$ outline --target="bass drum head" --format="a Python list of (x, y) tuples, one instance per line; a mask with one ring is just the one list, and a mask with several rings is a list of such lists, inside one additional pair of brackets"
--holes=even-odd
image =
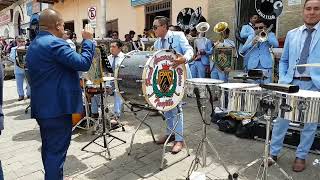
[(155, 52), (152, 57), (148, 60), (143, 72), (142, 78), (144, 79), (144, 83), (142, 83), (142, 88), (144, 96), (149, 105), (156, 109), (160, 111), (168, 111), (176, 107), (180, 103), (184, 96), (184, 91), (186, 79), (187, 74), (185, 64), (181, 64), (174, 69), (171, 61), (175, 60), (178, 57), (170, 50), (160, 50)]
[(120, 96), (124, 103), (135, 104), (139, 105), (144, 106), (148, 104), (145, 100), (143, 94), (141, 87), (140, 89), (143, 79), (142, 74), (145, 66), (148, 60), (152, 56), (154, 52), (144, 51), (131, 51), (125, 55), (125, 57), (121, 60), (120, 64), (115, 70), (114, 77), (115, 75), (115, 85), (116, 93)]

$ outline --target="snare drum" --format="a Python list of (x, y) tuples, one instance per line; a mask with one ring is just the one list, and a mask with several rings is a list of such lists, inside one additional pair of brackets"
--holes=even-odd
[(104, 80), (103, 86), (102, 84), (103, 88), (101, 90), (100, 85), (96, 85), (94, 84), (89, 80), (86, 81), (86, 93), (91, 94), (104, 94), (102, 93), (112, 94), (112, 87), (109, 83), (114, 81), (114, 78), (112, 77), (103, 77), (103, 82)]
[(195, 87), (199, 88), (200, 96), (200, 98), (209, 98), (209, 93), (206, 87), (206, 85), (209, 85), (210, 89), (212, 89), (214, 85), (223, 83), (225, 81), (215, 79), (203, 78), (191, 78), (193, 79), (188, 79), (186, 80), (187, 84), (186, 89), (186, 93), (188, 97), (195, 97), (194, 90)]
[(279, 107), (278, 117), (290, 120), (294, 122), (307, 123), (318, 123), (320, 119), (320, 92), (315, 91), (303, 90), (299, 90), (299, 92), (291, 94), (280, 92), (276, 92), (276, 98), (278, 101), (278, 109)]
[(124, 102), (134, 105), (140, 105), (157, 110), (166, 111), (170, 110), (176, 107), (182, 99), (184, 95), (184, 91), (186, 75), (186, 68), (184, 64), (177, 67), (174, 70), (171, 65), (173, 60), (176, 59), (176, 55), (170, 50), (161, 50), (156, 52), (146, 51), (133, 51), (127, 54), (115, 71), (115, 87), (117, 92), (119, 92)]
[(258, 86), (257, 84), (239, 83), (223, 83), (225, 84), (221, 84), (217, 85), (220, 91), (220, 103), (221, 107), (229, 111), (238, 111), (251, 112), (255, 113), (257, 110), (258, 105), (262, 96), (262, 91), (261, 87), (256, 87)]

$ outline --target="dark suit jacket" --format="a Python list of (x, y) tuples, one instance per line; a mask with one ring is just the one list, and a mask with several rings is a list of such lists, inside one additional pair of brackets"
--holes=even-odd
[(80, 81), (77, 71), (88, 71), (91, 65), (95, 50), (95, 46), (92, 41), (88, 40), (83, 41), (81, 54), (79, 54), (70, 48), (69, 44), (64, 40), (53, 35), (46, 31), (41, 31), (31, 43), (28, 49), (26, 58), (28, 70), (28, 74), (30, 75), (31, 97), (31, 117), (38, 119), (58, 117), (66, 114), (70, 114), (78, 112), (82, 112), (83, 107), (82, 100), (82, 93), (80, 87)]

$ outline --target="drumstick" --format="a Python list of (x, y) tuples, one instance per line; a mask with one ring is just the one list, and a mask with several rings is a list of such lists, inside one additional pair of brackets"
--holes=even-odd
[(295, 66), (297, 67), (320, 67), (320, 63), (313, 63), (309, 64), (301, 64)]

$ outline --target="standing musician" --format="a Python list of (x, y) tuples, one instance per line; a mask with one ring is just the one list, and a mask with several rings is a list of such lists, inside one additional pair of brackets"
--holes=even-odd
[[(227, 68), (223, 69), (219, 68), (219, 66), (216, 62), (210, 61), (211, 71), (211, 78), (213, 79), (217, 79), (222, 80), (225, 82), (229, 81), (228, 80), (228, 75), (231, 69), (232, 68)], [(226, 28), (222, 35), (223, 37), (223, 42), (219, 41), (217, 41), (214, 45), (214, 47), (218, 47), (216, 48), (223, 47), (228, 47), (235, 48), (235, 44), (234, 41), (229, 38), (230, 33), (230, 29), (228, 28)]]
[[(10, 57), (10, 58), (14, 63), (14, 73), (16, 81), (17, 89), (18, 97), (19, 95), (18, 101), (19, 101), (23, 100), (25, 96), (24, 89), (25, 74), (25, 70), (22, 68), (18, 66), (18, 63), (16, 59), (17, 57), (17, 48), (19, 48), (25, 46), (25, 39), (21, 36), (17, 36), (16, 38), (17, 46), (11, 48)], [(26, 87), (27, 90), (26, 93), (28, 99), (30, 96), (30, 88), (28, 82), (25, 83), (27, 84)]]
[[(280, 60), (279, 69), (279, 83), (298, 85), (301, 89), (319, 91), (320, 89), (320, 71), (316, 68), (305, 68), (303, 67), (295, 68), (295, 65), (299, 64), (314, 63), (320, 63), (320, 50), (320, 45), (319, 41), (320, 37), (320, 0), (306, 0), (304, 5), (303, 14), (304, 25), (289, 31), (286, 37), (283, 54)], [(292, 169), (296, 172), (302, 172), (305, 168), (305, 161), (314, 139), (317, 128), (317, 123), (305, 123), (301, 135), (300, 143), (296, 151), (296, 158), (294, 161)], [(284, 137), (289, 126), (289, 120), (282, 119), (278, 118), (273, 128), (270, 150), (271, 159), (277, 160), (277, 157), (282, 149)], [(272, 161), (268, 163), (271, 165)]]
[[(155, 34), (158, 38), (154, 44), (154, 48), (158, 50), (161, 49), (169, 49), (171, 46), (176, 52), (181, 54), (173, 62), (173, 66), (175, 67), (180, 64), (183, 64), (192, 59), (193, 55), (193, 48), (189, 44), (183, 32), (172, 31), (168, 30), (169, 22), (169, 18), (162, 16), (157, 16), (153, 23), (153, 29)], [(181, 104), (177, 106), (178, 107), (164, 113), (165, 119), (166, 117), (167, 124), (170, 129), (173, 129), (174, 122), (178, 120), (179, 122), (176, 128), (176, 132), (183, 134), (183, 112)], [(175, 133), (175, 137), (171, 136), (169, 141), (175, 141), (174, 145), (171, 152), (174, 154), (180, 152), (183, 147), (183, 139), (184, 138)], [(167, 135), (160, 138), (157, 142), (157, 144), (164, 144), (170, 133), (171, 133), (169, 129), (167, 129)], [(187, 73), (189, 78), (191, 78), (191, 73), (190, 75), (188, 64), (186, 64)], [(181, 117), (176, 115), (181, 111)], [(181, 118), (179, 121), (177, 118)]]
[(72, 130), (72, 114), (82, 112), (83, 108), (82, 104), (82, 95), (78, 71), (88, 71), (91, 65), (95, 50), (95, 46), (92, 41), (93, 37), (93, 31), (91, 27), (87, 25), (82, 33), (83, 40), (81, 55), (73, 50), (66, 41), (62, 39), (64, 32), (64, 22), (61, 15), (58, 11), (51, 9), (47, 9), (41, 12), (39, 20), (40, 32), (31, 43), (27, 52), (26, 59), (30, 77), (30, 83), (32, 91), (31, 98), (31, 117), (36, 119), (40, 127), (40, 131), (42, 142), (41, 152), (45, 175), (46, 180), (63, 180), (63, 167), (71, 138)]
[[(240, 38), (244, 39), (246, 41), (250, 35), (254, 35), (255, 33), (255, 27), (254, 29), (256, 21), (260, 20), (259, 19), (259, 15), (258, 14), (254, 14), (250, 16), (250, 18), (249, 23), (242, 26), (240, 33)], [(244, 70), (247, 71), (247, 63), (248, 61), (246, 57), (244, 57), (244, 63), (243, 61), (244, 65), (243, 63), (244, 67)], [(239, 53), (242, 48), (243, 44), (240, 44), (239, 51)]]
[[(193, 61), (189, 63), (191, 72), (193, 78), (205, 78), (207, 68), (209, 71), (209, 64), (210, 66), (209, 58), (212, 54), (213, 50), (212, 45), (212, 41), (205, 37), (205, 32), (200, 32), (198, 31), (198, 35), (199, 37), (194, 40), (194, 50), (196, 51), (196, 55), (194, 56)], [(196, 30), (199, 30), (201, 27), (198, 29)]]
[(278, 47), (278, 41), (274, 33), (270, 31), (269, 33), (267, 29), (266, 28), (266, 24), (264, 21), (260, 20), (256, 22), (254, 27), (255, 29), (255, 34), (251, 34), (248, 38), (245, 44), (242, 48), (240, 52), (241, 54), (245, 54), (245, 58), (247, 58), (248, 62), (247, 68), (248, 70), (255, 69), (262, 69), (265, 71), (267, 79), (264, 80), (264, 83), (271, 83), (272, 79), (272, 75), (273, 61), (270, 51), (270, 48), (274, 47)]

